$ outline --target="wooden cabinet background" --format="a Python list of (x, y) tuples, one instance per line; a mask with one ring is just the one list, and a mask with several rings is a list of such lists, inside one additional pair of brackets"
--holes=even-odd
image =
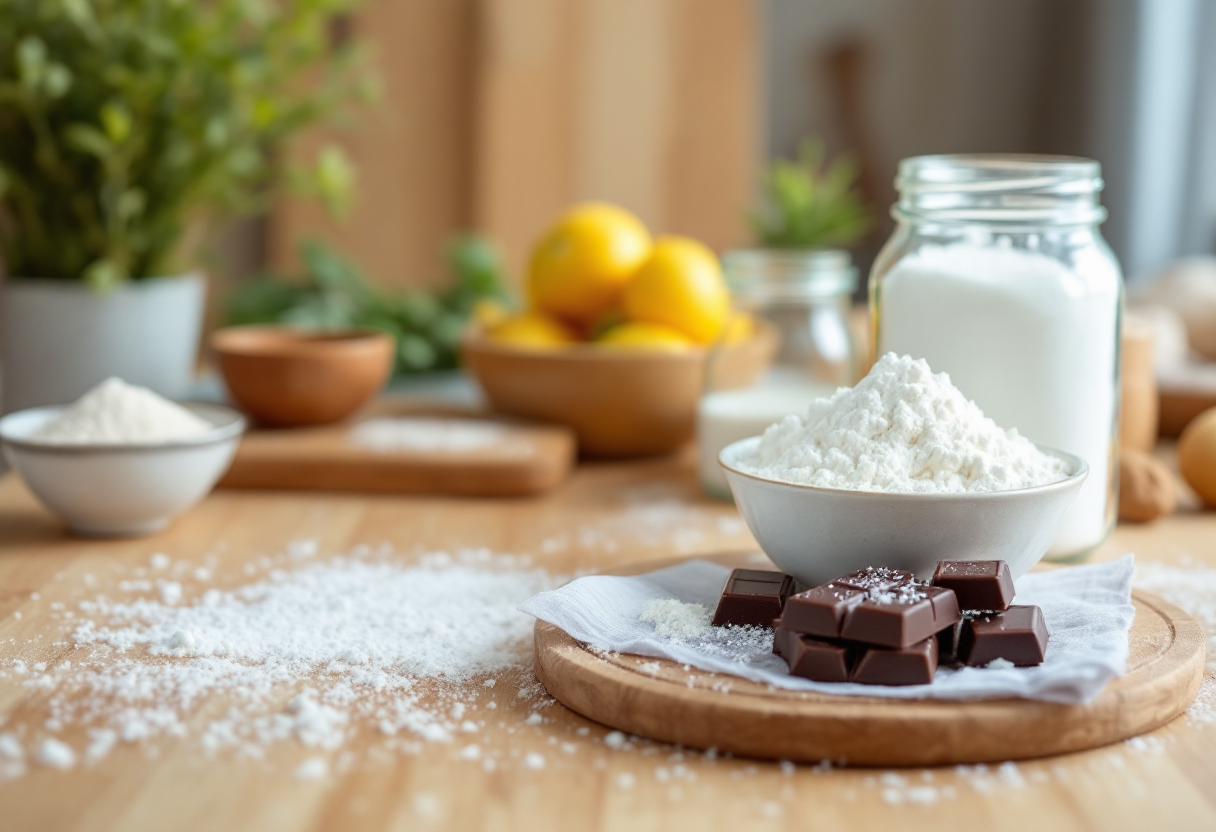
[(760, 11), (755, 0), (366, 0), (352, 21), (351, 31), (368, 45), (384, 92), (377, 104), (360, 108), (350, 129), (317, 131), (300, 141), (301, 153), (336, 139), (359, 166), (358, 199), (346, 221), (334, 223), (313, 203), (288, 199), (275, 208), (268, 226), (268, 258), (277, 266), (290, 262), (300, 239), (313, 236), (331, 240), (360, 263), (381, 285), (428, 286), (445, 281), (441, 247), (459, 230), (475, 229), (494, 238), (504, 250), (514, 279), (519, 278), (532, 240), (562, 208), (579, 199), (610, 199), (636, 212), (654, 231), (689, 234), (721, 250), (747, 241), (743, 212), (752, 199), (761, 149)]

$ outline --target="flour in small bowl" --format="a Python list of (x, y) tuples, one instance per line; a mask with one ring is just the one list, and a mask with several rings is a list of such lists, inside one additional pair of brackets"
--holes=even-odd
[(933, 374), (926, 361), (888, 353), (877, 362), (869, 374), (854, 388), (841, 388), (833, 396), (812, 402), (806, 413), (790, 415), (767, 429), (752, 455), (741, 459), (738, 468), (750, 474), (791, 483), (846, 490), (904, 493), (953, 493), (1002, 491), (1045, 485), (1070, 476), (1066, 462), (1042, 452), (1014, 429), (1001, 429), (955, 387), (946, 373)]
[(32, 438), (41, 441), (68, 445), (85, 444), (151, 444), (197, 436), (212, 430), (214, 426), (203, 418), (145, 388), (128, 384), (115, 376), (99, 384), (36, 431)]

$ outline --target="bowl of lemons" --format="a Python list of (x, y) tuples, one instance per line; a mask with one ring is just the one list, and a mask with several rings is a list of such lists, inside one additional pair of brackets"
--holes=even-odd
[(527, 307), (522, 312), (485, 315), (463, 342), (463, 358), (494, 410), (504, 414), (567, 424), (576, 432), (582, 454), (601, 457), (634, 457), (671, 452), (693, 439), (698, 398), (703, 392), (707, 359), (713, 354), (715, 377), (742, 386), (752, 383), (768, 367), (776, 348), (776, 332), (750, 317), (734, 311), (717, 256), (700, 241), (675, 235), (652, 237), (642, 222), (627, 211), (606, 203), (583, 203), (569, 210), (542, 236), (532, 252), (527, 279)]

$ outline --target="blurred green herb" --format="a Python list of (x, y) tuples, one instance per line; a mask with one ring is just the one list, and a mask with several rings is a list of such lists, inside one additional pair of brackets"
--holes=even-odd
[(447, 261), (456, 281), (443, 292), (383, 292), (372, 287), (356, 266), (319, 242), (307, 242), (300, 248), (305, 272), (297, 278), (265, 276), (243, 285), (227, 304), (229, 324), (284, 323), (315, 329), (337, 329), (349, 327), (372, 327), (390, 333), (397, 341), (396, 375), (455, 368), (458, 364), (460, 339), (479, 301), (506, 302), (500, 257), (490, 242), (472, 234), (456, 238), (447, 249)]
[(849, 157), (838, 157), (825, 166), (825, 153), (822, 141), (809, 139), (801, 143), (796, 161), (775, 159), (762, 177), (762, 205), (758, 211), (749, 212), (748, 219), (760, 245), (777, 248), (814, 248), (850, 245), (863, 237), (870, 227), (871, 218), (856, 184), (858, 173), (857, 165)]
[(286, 141), (304, 127), (339, 110), (344, 102), (371, 90), (352, 47), (331, 45), (331, 31), (356, 0), (0, 0), (0, 256), (9, 275), (86, 280), (101, 289), (121, 280), (176, 273), (193, 263), (183, 241), (203, 239), (208, 220), (265, 208), (280, 178), (296, 182), (337, 209), (348, 202), (353, 181), (349, 163), (335, 147), (322, 148), (311, 171), (282, 170), (277, 162)]

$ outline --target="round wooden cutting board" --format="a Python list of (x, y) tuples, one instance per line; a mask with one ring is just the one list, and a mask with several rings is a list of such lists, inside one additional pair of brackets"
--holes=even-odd
[[(556, 627), (539, 621), (535, 631), (536, 673), (548, 691), (564, 705), (593, 720), (634, 735), (744, 756), (802, 761), (828, 761), (865, 766), (926, 766), (1035, 758), (1088, 749), (1135, 736), (1161, 726), (1183, 712), (1197, 694), (1204, 669), (1204, 636), (1198, 623), (1181, 610), (1150, 593), (1133, 592), (1136, 615), (1130, 634), (1129, 670), (1087, 705), (1067, 705), (1016, 699), (980, 701), (916, 701), (838, 696), (776, 689), (740, 678), (707, 672), (652, 657), (595, 653)], [(741, 565), (747, 556), (734, 555), (706, 558), (727, 565)]]

